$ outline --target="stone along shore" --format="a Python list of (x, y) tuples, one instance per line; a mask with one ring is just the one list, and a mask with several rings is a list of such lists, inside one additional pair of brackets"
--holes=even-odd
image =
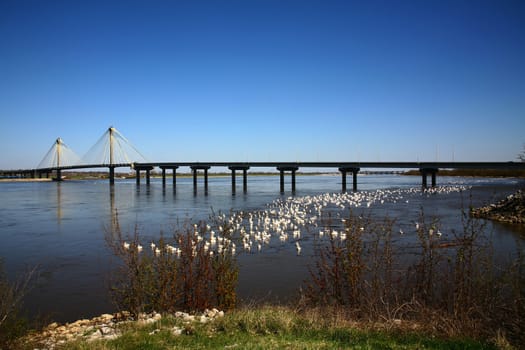
[[(40, 332), (31, 334), (26, 337), (27, 342), (33, 344), (37, 344), (39, 350), (49, 349), (53, 349), (58, 345), (63, 345), (71, 341), (81, 340), (88, 342), (99, 340), (109, 340), (119, 338), (122, 334), (121, 326), (132, 323), (140, 326), (154, 323), (159, 321), (164, 317), (159, 313), (153, 312), (149, 314), (141, 313), (135, 320), (129, 312), (124, 311), (113, 314), (105, 314), (89, 319), (84, 319), (62, 325), (55, 322), (50, 324)], [(183, 312), (177, 312), (171, 316), (179, 319), (188, 324), (194, 322), (206, 323), (211, 321), (216, 318), (224, 316), (224, 312), (216, 309), (206, 310), (201, 315), (193, 315)], [(174, 335), (181, 335), (184, 329), (174, 325), (170, 330)], [(160, 329), (156, 329), (153, 333), (160, 331)]]
[(508, 196), (500, 202), (479, 208), (473, 209), (471, 211), (471, 216), (478, 218), (483, 218), (508, 223), (525, 224), (525, 196), (524, 191), (520, 190), (513, 194)]

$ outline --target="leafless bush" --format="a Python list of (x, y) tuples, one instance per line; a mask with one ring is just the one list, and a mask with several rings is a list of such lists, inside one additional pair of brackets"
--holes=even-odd
[[(117, 307), (122, 310), (128, 310), (135, 314), (152, 310), (169, 312), (178, 311), (195, 311), (213, 307), (228, 309), (235, 307), (238, 270), (235, 254), (235, 245), (230, 238), (230, 229), (226, 224), (218, 225), (216, 234), (206, 223), (186, 224), (181, 230), (175, 230), (170, 240), (161, 235), (158, 240), (151, 242), (141, 242), (137, 227), (132, 235), (124, 237), (118, 224), (114, 226), (113, 230), (106, 233), (106, 242), (120, 262), (117, 271), (112, 275), (111, 291)], [(216, 243), (210, 246), (210, 239)]]
[(36, 267), (30, 269), (19, 278), (12, 282), (9, 281), (4, 271), (2, 259), (0, 259), (0, 348), (11, 348), (15, 340), (25, 331), (25, 327), (23, 319), (19, 315), (21, 305), (29, 290), (32, 282), (36, 277), (37, 271)]
[(515, 262), (506, 266), (497, 266), (484, 222), (462, 213), (463, 226), (461, 230), (441, 233), (438, 219), (427, 219), (422, 211), (420, 217), (415, 220), (413, 232), (395, 232), (395, 221), (388, 218), (380, 220), (351, 214), (344, 222), (344, 230), (338, 232), (330, 217), (325, 219), (325, 229), (317, 238), (315, 245), (316, 260), (310, 268), (310, 278), (305, 284), (303, 299), (310, 305), (344, 306), (352, 318), (375, 322), (379, 321), (408, 320), (421, 323), (422, 327), (449, 335), (466, 335), (492, 337), (504, 335), (517, 344), (525, 344), (524, 330), (525, 318), (525, 286), (524, 259), (522, 253)]

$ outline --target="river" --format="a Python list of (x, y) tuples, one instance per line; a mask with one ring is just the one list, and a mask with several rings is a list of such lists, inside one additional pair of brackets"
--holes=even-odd
[[(159, 236), (161, 231), (167, 236), (179, 222), (207, 219), (213, 213), (236, 211), (252, 212), (270, 209), (278, 203), (331, 194), (338, 196), (341, 192), (341, 176), (335, 175), (297, 176), (297, 192), (292, 196), (288, 181), (283, 194), (279, 194), (279, 176), (248, 176), (248, 193), (242, 193), (242, 179), (237, 181), (237, 195), (232, 195), (230, 177), (210, 177), (207, 195), (201, 182), (195, 195), (191, 178), (178, 177), (175, 192), (169, 182), (164, 188), (160, 179), (153, 179), (149, 186), (142, 184), (137, 188), (134, 180), (117, 180), (112, 188), (106, 180), (87, 180), (56, 182), (0, 182), (0, 255), (9, 278), (14, 279), (30, 267), (38, 266), (39, 276), (24, 305), (29, 316), (43, 315), (61, 322), (90, 317), (115, 310), (107, 293), (110, 267), (113, 261), (104, 240), (105, 231), (112, 230), (111, 224), (117, 212), (122, 231), (132, 233), (136, 226), (145, 242)], [(444, 189), (431, 194), (421, 192), (421, 177), (393, 175), (359, 175), (358, 180), (359, 195), (378, 200), (364, 200), (355, 210), (381, 217), (386, 215), (396, 219), (396, 225), (408, 232), (421, 211), (440, 219), (444, 232), (461, 226), (461, 209), (472, 205), (477, 206), (498, 200), (524, 186), (523, 180), (438, 177), (438, 189)], [(295, 297), (303, 280), (308, 277), (308, 265), (312, 262), (311, 231), (303, 230), (301, 241), (303, 252), (297, 256), (293, 242), (271, 244), (260, 252), (243, 253), (239, 256), (240, 268), (238, 295), (244, 302), (261, 301), (285, 302)], [(488, 223), (494, 246), (501, 256), (512, 256), (525, 235), (525, 226)], [(349, 206), (334, 208), (342, 218), (348, 212)]]

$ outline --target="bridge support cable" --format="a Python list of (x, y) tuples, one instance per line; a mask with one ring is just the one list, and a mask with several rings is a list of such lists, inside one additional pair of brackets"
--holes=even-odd
[(104, 165), (129, 164), (136, 162), (147, 162), (146, 158), (114, 127), (110, 127), (87, 152), (82, 159), (84, 164), (100, 164)]
[[(75, 166), (81, 164), (80, 157), (66, 145), (60, 137), (56, 139), (56, 140), (51, 147), (39, 164), (37, 169), (53, 169), (56, 171), (56, 175), (55, 180), (62, 180), (61, 168)], [(34, 173), (36, 178), (36, 170)]]
[[(146, 158), (114, 127), (109, 127), (104, 133), (82, 158), (83, 164), (97, 164), (108, 167), (109, 171), (109, 178), (110, 184), (114, 184), (115, 168), (124, 164), (132, 164), (136, 162), (147, 162)], [(143, 170), (147, 170), (148, 174), (150, 169), (140, 169)]]

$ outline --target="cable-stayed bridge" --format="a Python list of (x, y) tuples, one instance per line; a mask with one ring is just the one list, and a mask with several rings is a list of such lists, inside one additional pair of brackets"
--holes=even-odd
[(40, 177), (44, 174), (48, 175), (55, 172), (54, 180), (62, 181), (62, 170), (88, 169), (97, 168), (108, 168), (110, 183), (114, 184), (114, 169), (121, 167), (133, 167), (134, 162), (145, 162), (146, 160), (138, 150), (117, 130), (113, 127), (109, 127), (99, 139), (83, 157), (79, 157), (74, 151), (65, 144), (61, 138), (57, 138), (36, 168), (32, 169), (4, 170), (0, 170), (0, 174), (5, 174), (19, 175), (27, 177)]
[(295, 174), (299, 168), (333, 168), (338, 170), (341, 174), (342, 191), (347, 191), (347, 174), (352, 172), (353, 180), (353, 190), (357, 191), (357, 174), (362, 168), (399, 169), (416, 169), (420, 171), (422, 178), (422, 186), (427, 188), (427, 176), (431, 175), (431, 185), (436, 187), (436, 176), (440, 169), (482, 169), (525, 170), (525, 162), (150, 162), (118, 131), (114, 127), (109, 127), (90, 150), (82, 157), (77, 156), (59, 137), (53, 144), (37, 167), (33, 169), (0, 170), (0, 176), (39, 177), (55, 172), (55, 180), (62, 181), (62, 170), (101, 168), (109, 168), (109, 183), (114, 185), (115, 177), (115, 168), (124, 167), (130, 167), (136, 171), (136, 183), (140, 186), (141, 171), (145, 172), (146, 184), (150, 184), (150, 172), (156, 167), (162, 169), (162, 185), (166, 186), (166, 170), (171, 170), (174, 190), (176, 185), (176, 170), (180, 167), (188, 167), (192, 170), (194, 191), (197, 191), (197, 177), (199, 173), (203, 174), (205, 191), (208, 191), (208, 170), (212, 167), (226, 167), (231, 171), (232, 193), (236, 192), (236, 171), (243, 171), (243, 191), (247, 192), (247, 171), (251, 168), (263, 168), (274, 167), (280, 172), (280, 191), (284, 193), (284, 176), (286, 172), (291, 173), (291, 188), (294, 193), (296, 188)]

